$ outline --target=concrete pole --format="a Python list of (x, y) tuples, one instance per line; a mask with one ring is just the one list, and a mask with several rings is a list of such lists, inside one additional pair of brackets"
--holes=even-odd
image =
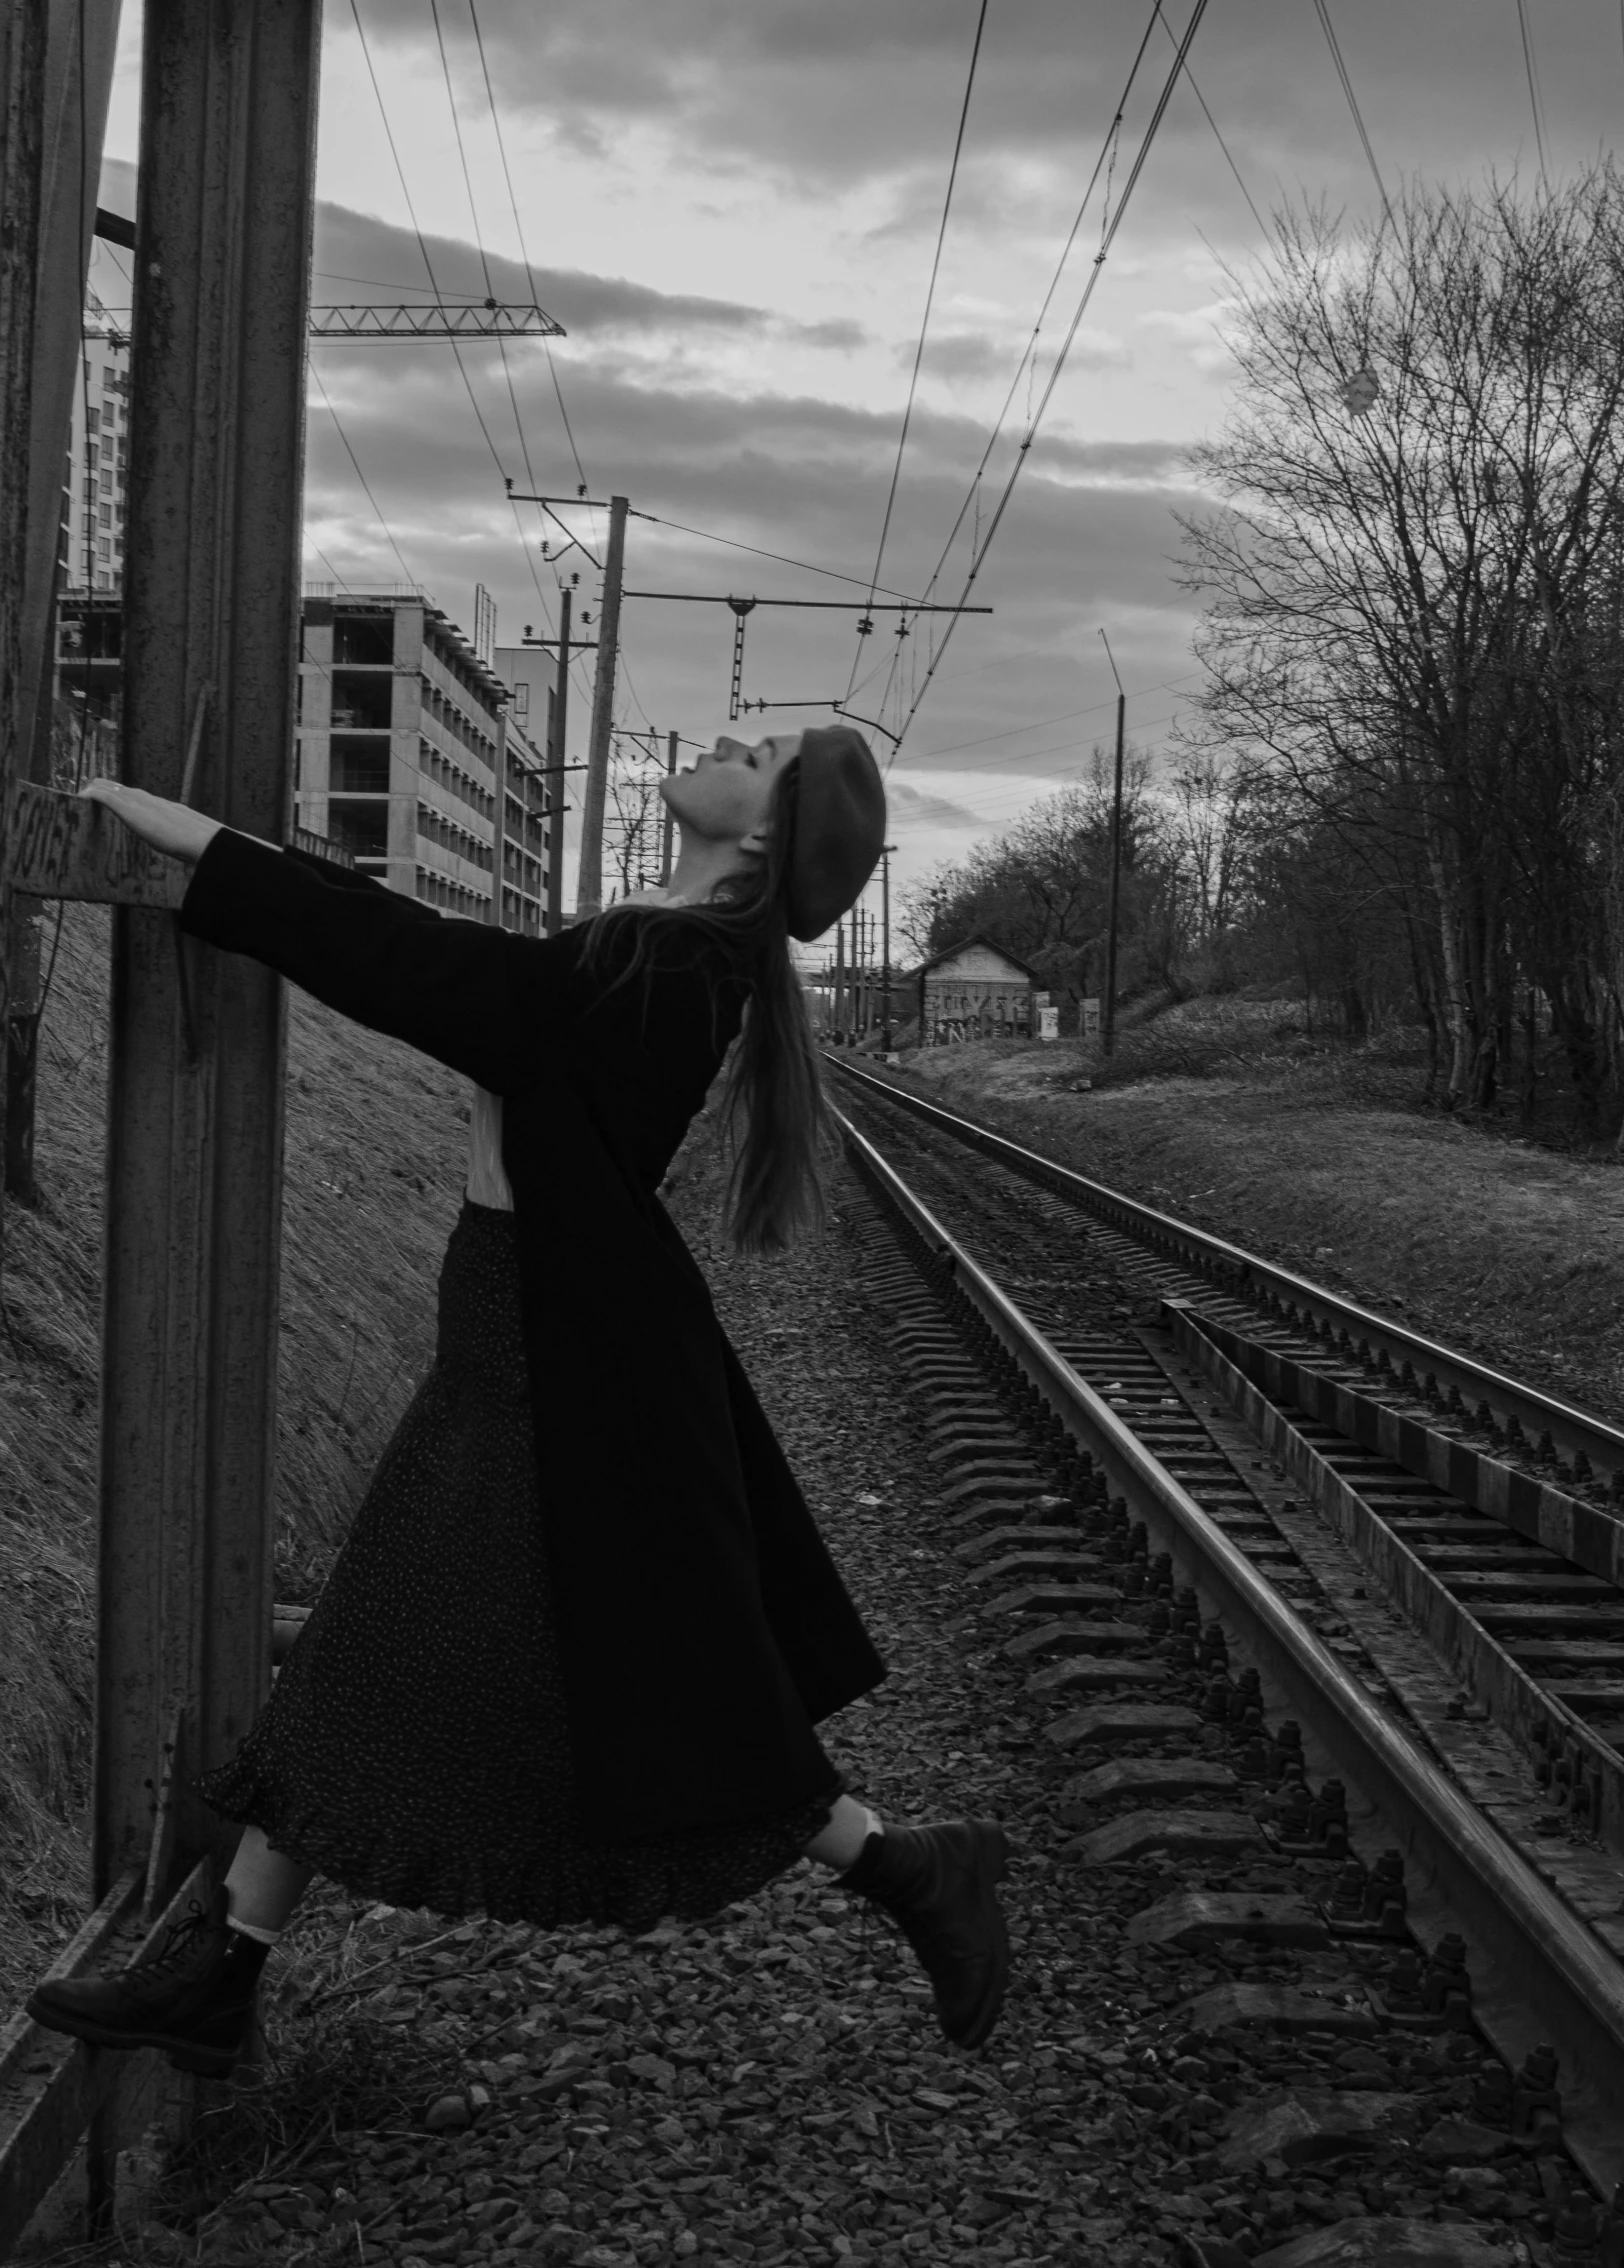
[(884, 1051), (890, 1053), (893, 1039), (890, 940), (889, 860), (896, 846), (884, 846), (881, 853), (882, 871), (882, 907), (883, 929), (882, 958), (882, 1035)]
[(576, 906), (577, 918), (601, 911), (603, 883), (602, 866), (603, 832), (611, 738), (628, 499), (614, 494), (610, 501), (610, 526), (598, 627), (598, 654), (584, 799)]
[(571, 642), (572, 588), (565, 584), (560, 593), (560, 635), (555, 685), (550, 696), (547, 746), (549, 774), (549, 855), (545, 926), (547, 935), (557, 934), (563, 927), (563, 867), (566, 805), (565, 774)]
[[(669, 887), (673, 855), (673, 817), (670, 807), (666, 806), (663, 817), (661, 887)], [(675, 729), (668, 733), (667, 754), (667, 777), (674, 775), (678, 767), (679, 736)]]
[(1109, 883), (1106, 966), (1101, 1018), (1101, 1055), (1108, 1061), (1114, 1055), (1122, 821), (1125, 723), (1125, 696), (1119, 692), (1117, 700), (1110, 874)]

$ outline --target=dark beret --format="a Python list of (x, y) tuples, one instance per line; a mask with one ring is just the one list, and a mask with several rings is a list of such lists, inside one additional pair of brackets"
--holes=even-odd
[(880, 773), (865, 738), (849, 726), (839, 725), (804, 731), (799, 754), (788, 890), (789, 930), (794, 939), (809, 941), (819, 936), (854, 905), (878, 862), (885, 839), (886, 801)]

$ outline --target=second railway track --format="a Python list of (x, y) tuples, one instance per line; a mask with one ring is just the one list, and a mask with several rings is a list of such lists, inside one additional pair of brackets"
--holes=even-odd
[[(884, 1081), (862, 1078), (845, 1140), (961, 1346), (927, 1332), (914, 1350), (922, 1387), (951, 1433), (982, 1525), (966, 1541), (1000, 1591), (1035, 1693), (1054, 1707), (1050, 1737), (1095, 1759), (1094, 1792), (1209, 1807), (1216, 1798), (1181, 1758), (1194, 1726), (1232, 1794), (1242, 1850), (1311, 1853), (1331, 1866), (1313, 1926), (1349, 1949), (1354, 1993), (1380, 2026), (1415, 2020), (1398, 1940), (1411, 1929), (1430, 1958), (1432, 2014), (1449, 1999), (1442, 1970), (1465, 1940), (1474, 2020), (1507, 2063), (1506, 2114), (1552, 2042), (1562, 2065), (1562, 2124), (1569, 2148), (1604, 2196), (1624, 2178), (1624, 1780), (1612, 1711), (1624, 1698), (1624, 1596), (1613, 1581), (1613, 1471), (1624, 1471), (1624, 1436), (1527, 1390), (1201, 1237), (1180, 1249), (1175, 1225), (1102, 1219), (1113, 1193), (1066, 1191), (1064, 1169), (963, 1133)], [(1624, 2221), (1588, 2250), (1582, 2209), (1555, 2259), (1624, 2258)], [(1173, 1688), (1189, 1717), (1169, 1736), (1164, 1701)], [(1477, 1427), (1447, 1426), (1452, 1401)], [(974, 1382), (992, 1374), (998, 1406)]]

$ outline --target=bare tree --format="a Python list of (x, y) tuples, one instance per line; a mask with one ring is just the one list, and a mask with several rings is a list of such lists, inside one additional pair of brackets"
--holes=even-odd
[(1211, 678), (1202, 706), (1207, 735), (1282, 782), (1307, 816), (1364, 845), (1423, 923), (1421, 952), (1447, 1037), (1446, 1099), (1479, 1106), (1494, 1096), (1515, 981), (1538, 982), (1565, 1041), (1582, 1101), (1595, 1099), (1605, 1001), (1595, 933), (1594, 815), (1617, 775), (1621, 514), (1624, 509), (1624, 186), (1610, 164), (1527, 198), (1498, 181), (1477, 192), (1414, 188), (1382, 223), (1347, 231), (1320, 211), (1282, 219), (1270, 269), (1238, 291), (1233, 330), (1241, 387), (1229, 428), (1194, 458), (1224, 509), (1185, 522), (1187, 581), (1210, 601), (1200, 644)]

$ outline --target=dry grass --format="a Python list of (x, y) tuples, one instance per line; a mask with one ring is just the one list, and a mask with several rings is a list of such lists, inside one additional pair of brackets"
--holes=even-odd
[[(908, 1055), (904, 1062), (926, 1090), (1086, 1173), (1239, 1243), (1619, 1422), (1624, 1420), (1624, 1170), (1609, 1158), (1575, 1158), (1421, 1109), (1421, 1069), (1393, 1048), (1325, 1049), (1214, 1004), (1192, 1004), (1125, 1040), (1111, 1084), (1072, 1091), (1095, 1067), (1079, 1048), (993, 1042)], [(1200, 1059), (1181, 1069), (1170, 1059), (1174, 1045)], [(1220, 1053), (1224, 1022), (1240, 1024)]]
[[(86, 1809), (90, 1773), (94, 1619), (99, 1267), (106, 1061), (107, 916), (95, 908), (69, 908), (41, 1049), (38, 1160), (43, 1199), (37, 1211), (8, 1207), (4, 1324), (0, 1343), (0, 2007), (12, 2007), (86, 1911)], [(279, 1397), (278, 1598), (313, 1601), (376, 1457), (432, 1354), (434, 1275), (462, 1190), (465, 1090), (451, 1074), (292, 995)]]

